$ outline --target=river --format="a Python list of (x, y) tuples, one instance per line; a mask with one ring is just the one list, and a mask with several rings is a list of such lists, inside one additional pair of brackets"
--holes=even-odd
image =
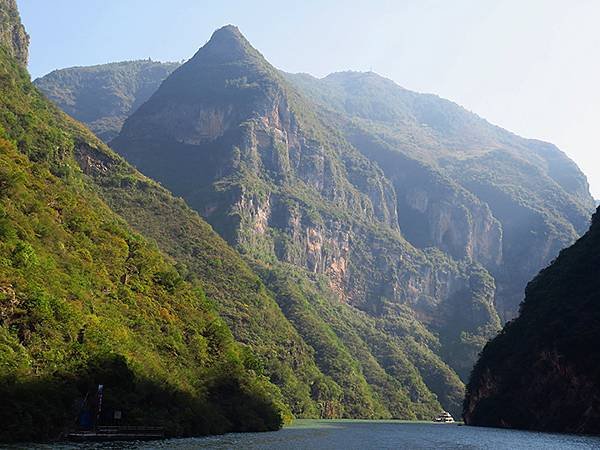
[[(199, 438), (175, 439), (142, 443), (87, 444), (47, 445), (40, 445), (27, 447), (38, 449), (57, 449), (66, 450), (87, 448), (96, 449), (174, 449), (178, 450), (193, 449), (284, 449), (288, 450), (305, 449), (333, 450), (376, 449), (406, 449), (415, 450), (426, 449), (495, 450), (508, 449), (512, 450), (531, 449), (600, 449), (600, 437), (593, 437), (462, 426), (454, 424), (444, 424), (392, 421), (329, 420), (299, 420), (277, 432), (257, 433), (239, 433)], [(21, 446), (12, 448), (25, 448)]]

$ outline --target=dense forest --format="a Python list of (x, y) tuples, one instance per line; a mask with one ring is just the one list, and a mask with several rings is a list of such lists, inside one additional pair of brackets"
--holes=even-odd
[[(188, 276), (173, 260), (160, 252), (156, 245), (131, 229), (99, 196), (96, 188), (86, 180), (76, 161), (75, 148), (85, 142), (117, 158), (87, 130), (53, 106), (31, 83), (22, 61), (17, 60), (9, 46), (0, 47), (0, 397), (0, 440), (43, 440), (57, 437), (65, 428), (75, 425), (78, 413), (77, 402), (94, 393), (99, 383), (106, 386), (104, 410), (121, 409), (126, 423), (163, 425), (169, 435), (205, 434), (232, 431), (277, 429), (290, 414), (281, 393), (262, 373), (257, 358), (250, 349), (235, 342), (228, 327), (215, 311), (213, 299), (206, 295), (200, 278)], [(130, 177), (150, 187), (156, 184), (130, 169)], [(18, 20), (15, 10), (8, 16)]]
[(599, 404), (600, 354), (596, 348), (600, 336), (600, 210), (593, 217), (591, 229), (571, 247), (562, 251), (557, 259), (529, 283), (519, 317), (506, 325), (500, 334), (486, 345), (472, 373), (464, 405), (464, 417), (466, 422), (473, 425), (516, 428), (573, 433), (600, 434), (600, 409)]

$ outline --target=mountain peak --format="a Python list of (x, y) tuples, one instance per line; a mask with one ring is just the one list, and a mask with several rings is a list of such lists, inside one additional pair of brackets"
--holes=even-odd
[(254, 49), (246, 38), (242, 34), (237, 26), (229, 24), (217, 29), (212, 35), (210, 39), (196, 54), (192, 59), (193, 60), (201, 55), (213, 59), (218, 63), (251, 58), (257, 56), (258, 52)]
[(211, 35), (211, 40), (216, 39), (245, 39), (237, 26), (230, 24), (228, 24), (214, 31), (212, 37)]

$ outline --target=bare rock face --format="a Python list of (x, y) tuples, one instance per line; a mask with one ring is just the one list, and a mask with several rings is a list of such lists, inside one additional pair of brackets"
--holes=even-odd
[(14, 57), (25, 68), (28, 62), (28, 56), (29, 36), (26, 32), (24, 27), (21, 22), (20, 17), (15, 0), (0, 0), (0, 44), (8, 50), (10, 55)]
[(457, 259), (466, 259), (479, 262), (492, 271), (502, 263), (502, 225), (493, 215), (489, 207), (468, 191), (434, 168), (396, 151), (383, 141), (375, 139), (357, 128), (348, 131), (351, 142), (370, 159), (378, 162), (393, 185), (397, 194), (398, 219), (402, 232), (413, 245), (420, 248), (435, 247), (440, 249)]
[(114, 159), (101, 152), (98, 148), (94, 148), (91, 144), (83, 141), (78, 141), (75, 146), (74, 156), (83, 172), (87, 175), (95, 175), (95, 176), (107, 174), (111, 169), (114, 164)]

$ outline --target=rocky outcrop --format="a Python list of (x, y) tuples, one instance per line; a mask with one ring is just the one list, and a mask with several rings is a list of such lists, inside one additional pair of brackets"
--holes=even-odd
[(570, 248), (562, 251), (557, 259), (529, 283), (519, 317), (506, 325), (500, 335), (486, 345), (472, 373), (464, 405), (464, 421), (471, 425), (517, 428), (559, 432), (600, 434), (600, 414), (599, 401), (600, 353), (598, 349), (600, 310), (600, 212), (596, 212), (590, 230)]
[(457, 259), (466, 259), (479, 262), (489, 269), (494, 271), (502, 262), (502, 225), (493, 215), (487, 204), (483, 202), (439, 171), (394, 149), (391, 145), (349, 122), (342, 120), (339, 127), (345, 130), (350, 140), (365, 156), (378, 163), (393, 184), (397, 197), (398, 220), (404, 236), (418, 248), (435, 247), (440, 249)]
[(94, 147), (88, 142), (81, 140), (77, 140), (74, 149), (74, 159), (78, 162), (79, 166), (86, 175), (99, 176), (108, 174), (115, 164), (115, 159)]
[(14, 57), (22, 67), (27, 67), (28, 59), (29, 36), (21, 22), (19, 13), (17, 7), (16, 0), (0, 0), (0, 45), (7, 49), (10, 56)]

